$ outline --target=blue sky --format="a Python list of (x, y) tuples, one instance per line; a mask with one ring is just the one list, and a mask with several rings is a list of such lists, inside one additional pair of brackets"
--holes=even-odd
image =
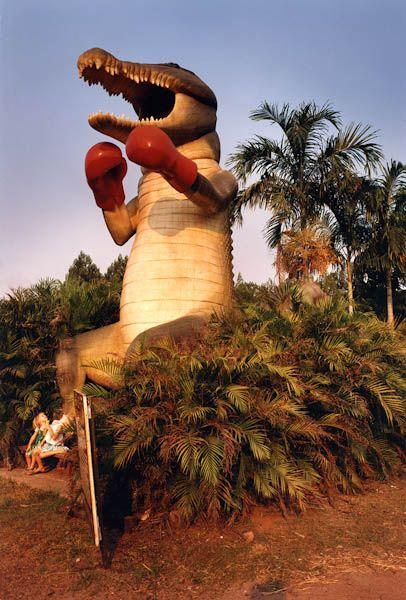
[[(405, 57), (406, 3), (402, 0), (315, 0), (185, 1), (97, 0), (60, 2), (53, 0), (2, 0), (0, 4), (1, 128), (3, 142), (0, 151), (0, 295), (15, 286), (31, 284), (43, 276), (61, 278), (81, 249), (89, 253), (103, 271), (120, 252), (129, 253), (131, 241), (120, 250), (111, 240), (83, 175), (83, 159), (88, 148), (104, 138), (87, 125), (87, 115), (100, 109), (128, 115), (127, 104), (104, 93), (101, 88), (85, 86), (77, 77), (76, 60), (81, 52), (96, 45), (110, 51), (119, 58), (144, 62), (176, 62), (194, 71), (213, 88), (219, 101), (218, 130), (222, 141), (222, 164), (238, 143), (257, 133), (276, 136), (276, 130), (248, 120), (249, 112), (263, 100), (296, 104), (304, 100), (329, 101), (342, 112), (344, 122), (361, 121), (377, 128), (386, 157), (406, 161), (406, 96)], [(234, 270), (250, 280), (264, 281), (273, 276), (273, 258), (265, 247), (261, 232), (267, 215), (258, 211), (247, 214), (244, 227), (234, 232)], [(138, 173), (133, 164), (125, 184), (128, 199), (136, 193)]]

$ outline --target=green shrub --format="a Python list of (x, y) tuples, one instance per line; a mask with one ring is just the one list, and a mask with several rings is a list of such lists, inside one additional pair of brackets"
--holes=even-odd
[(187, 522), (199, 517), (216, 518), (223, 516), (233, 519), (257, 502), (276, 502), (284, 510), (286, 506), (299, 510), (336, 490), (351, 492), (361, 489), (363, 480), (369, 477), (385, 477), (400, 463), (405, 420), (405, 381), (402, 375), (403, 338), (400, 332), (394, 333), (373, 315), (357, 313), (351, 318), (341, 298), (322, 299), (315, 306), (301, 303), (299, 292), (284, 285), (262, 295), (260, 304), (245, 304), (227, 316), (214, 318), (200, 339), (179, 345), (166, 340), (147, 348), (141, 344), (126, 365), (103, 361), (92, 365), (108, 371), (125, 384), (114, 393), (92, 384), (85, 386), (86, 393), (112, 399), (108, 416), (108, 428), (114, 439), (114, 460), (117, 468), (126, 470), (135, 480), (135, 510), (175, 511)]

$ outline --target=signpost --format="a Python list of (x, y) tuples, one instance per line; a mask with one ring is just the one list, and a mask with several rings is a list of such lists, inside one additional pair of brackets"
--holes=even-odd
[(74, 392), (75, 414), (77, 433), (79, 464), (85, 510), (90, 524), (95, 545), (100, 548), (103, 557), (101, 506), (101, 501), (99, 492), (94, 423), (92, 416), (92, 409), (91, 398), (75, 390)]

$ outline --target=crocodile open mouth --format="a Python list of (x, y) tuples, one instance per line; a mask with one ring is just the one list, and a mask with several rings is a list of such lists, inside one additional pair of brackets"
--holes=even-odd
[(89, 122), (91, 126), (104, 125), (109, 122), (116, 127), (130, 130), (140, 123), (162, 122), (171, 112), (175, 104), (175, 93), (169, 87), (169, 82), (161, 80), (154, 82), (153, 73), (136, 73), (129, 71), (123, 66), (121, 72), (110, 66), (107, 71), (103, 66), (98, 67), (96, 63), (84, 67), (81, 73), (82, 78), (91, 85), (100, 84), (110, 95), (117, 96), (121, 95), (134, 108), (139, 120), (137, 121), (123, 115), (119, 117), (107, 112), (98, 112), (89, 116)]
[(166, 121), (174, 109), (177, 93), (182, 93), (190, 95), (207, 104), (215, 106), (216, 100), (210, 89), (192, 73), (173, 63), (157, 64), (144, 64), (124, 61), (120, 61), (111, 54), (101, 49), (96, 48), (83, 53), (78, 60), (79, 76), (83, 78), (89, 85), (100, 84), (110, 95), (121, 96), (131, 104), (138, 117), (138, 121), (124, 115), (117, 116), (108, 112), (98, 112), (90, 115), (88, 119), (90, 125), (95, 129), (114, 137), (123, 138), (127, 137), (133, 128), (142, 124), (154, 124), (160, 127), (165, 127)]

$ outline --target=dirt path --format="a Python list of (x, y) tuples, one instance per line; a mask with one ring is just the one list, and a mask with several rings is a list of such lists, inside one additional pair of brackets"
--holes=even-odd
[(351, 573), (338, 577), (336, 582), (325, 584), (315, 584), (308, 586), (305, 590), (295, 589), (286, 594), (286, 600), (404, 600), (406, 597), (406, 571), (399, 571), (391, 573), (376, 574), (372, 572), (368, 574)]
[(53, 470), (48, 473), (29, 475), (28, 469), (18, 468), (10, 470), (4, 468), (0, 468), (0, 478), (9, 480), (21, 484), (23, 484), (31, 488), (47, 492), (55, 492), (64, 497), (68, 497), (68, 478)]
[(247, 583), (232, 589), (222, 596), (221, 600), (404, 600), (406, 596), (406, 570), (393, 570), (377, 573), (369, 569), (368, 572), (358, 572), (354, 570), (344, 574), (338, 574), (333, 581), (319, 581), (312, 583), (304, 583), (290, 587), (280, 587), (280, 582), (270, 582), (261, 584)]
[(66, 517), (66, 501), (55, 494), (36, 491), (5, 481), (0, 490), (0, 600), (45, 600), (54, 597), (60, 600), (104, 600), (111, 598), (126, 600), (340, 600), (400, 600), (406, 597), (405, 480), (395, 479), (391, 483), (371, 485), (367, 493), (356, 497), (339, 497), (333, 507), (328, 505), (310, 510), (300, 517), (292, 515), (286, 519), (269, 509), (256, 510), (251, 519), (232, 528), (217, 528), (202, 524), (170, 531), (164, 526), (147, 521), (133, 531), (116, 536), (111, 570), (101, 568), (99, 555), (92, 545), (86, 524), (82, 519)]

